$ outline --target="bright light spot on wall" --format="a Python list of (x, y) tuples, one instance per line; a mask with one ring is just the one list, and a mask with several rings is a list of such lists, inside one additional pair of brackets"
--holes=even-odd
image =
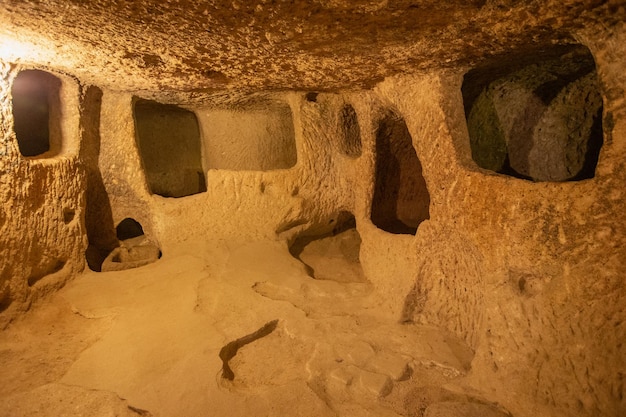
[(32, 44), (5, 37), (0, 37), (0, 59), (7, 61), (18, 61), (24, 58), (30, 58), (39, 55), (39, 48)]

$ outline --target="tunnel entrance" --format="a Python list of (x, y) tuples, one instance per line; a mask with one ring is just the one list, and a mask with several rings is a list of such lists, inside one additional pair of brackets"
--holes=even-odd
[(462, 91), (472, 154), (472, 158), (480, 167), (506, 175), (536, 181), (572, 181), (593, 178), (603, 140), (602, 121), (602, 101), (594, 59), (587, 47), (579, 46), (561, 47), (535, 54), (514, 55), (502, 58), (497, 65), (474, 69), (465, 75)]
[(376, 135), (375, 186), (371, 214), (371, 220), (377, 227), (388, 232), (398, 234), (415, 234), (420, 223), (430, 217), (429, 213), (430, 197), (422, 171), (422, 166), (413, 146), (411, 137), (405, 122), (402, 118), (391, 112), (387, 112), (379, 123)]
[(147, 100), (137, 99), (134, 105), (134, 112), (136, 132), (136, 137), (146, 175), (147, 182), (152, 193), (167, 197), (181, 197), (195, 194), (206, 191), (206, 186), (204, 170), (202, 165), (200, 132), (196, 116), (193, 112), (174, 105), (168, 105)]
[(61, 80), (52, 74), (38, 70), (26, 70), (20, 72), (14, 80), (11, 91), (14, 128), (19, 149), (22, 155), (28, 157), (39, 156), (51, 150), (55, 144), (61, 140), (60, 119), (60, 100), (59, 93), (61, 86)]
[(117, 225), (116, 229), (116, 233), (118, 240), (125, 240), (135, 238), (144, 235), (143, 229), (140, 223), (135, 220), (131, 218), (126, 218)]
[(149, 264), (154, 262), (161, 257), (161, 251), (152, 240), (145, 236), (143, 228), (139, 222), (132, 218), (124, 218), (116, 227), (116, 235), (119, 242), (119, 246), (112, 250), (101, 265), (101, 272), (117, 271), (135, 268)]

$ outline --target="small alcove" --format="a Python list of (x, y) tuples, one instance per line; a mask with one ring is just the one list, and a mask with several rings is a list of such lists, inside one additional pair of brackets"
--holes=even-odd
[(329, 225), (333, 227), (327, 233), (310, 235), (305, 233), (291, 242), (289, 249), (291, 255), (303, 263), (308, 274), (312, 278), (320, 280), (327, 280), (346, 283), (366, 281), (360, 262), (361, 237), (356, 227), (356, 220), (352, 213), (345, 211), (340, 211), (335, 217), (331, 219)]
[(23, 70), (16, 76), (11, 89), (14, 129), (20, 152), (24, 157), (34, 157), (41, 156), (49, 152), (56, 153), (61, 149), (60, 104), (60, 98), (61, 80), (52, 74), (39, 70)]
[(388, 232), (398, 234), (415, 234), (420, 223), (430, 217), (429, 211), (430, 197), (422, 171), (422, 166), (412, 143), (412, 139), (405, 122), (401, 117), (389, 111), (380, 119), (376, 134), (375, 186), (371, 212), (371, 221), (379, 228)]
[(200, 131), (197, 118), (193, 112), (174, 105), (163, 104), (148, 100), (136, 99), (134, 105), (134, 115), (136, 131), (136, 137), (148, 184), (152, 193), (167, 197), (182, 197), (207, 191), (204, 170), (202, 164)]
[(249, 105), (244, 105), (234, 108), (211, 108), (198, 112), (203, 133), (205, 154), (204, 161), (207, 169), (215, 169), (265, 171), (290, 168), (296, 165), (297, 159), (297, 151), (292, 111), (288, 104), (282, 102), (269, 100)]

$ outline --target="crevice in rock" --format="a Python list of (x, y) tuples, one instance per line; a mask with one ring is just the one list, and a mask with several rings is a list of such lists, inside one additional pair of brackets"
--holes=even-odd
[(12, 301), (8, 296), (0, 300), (0, 313), (7, 309), (11, 305)]
[[(414, 317), (422, 312), (424, 308), (428, 295), (428, 289), (422, 289), (420, 285), (416, 282), (411, 289), (405, 298), (401, 315), (399, 322), (403, 324), (410, 324), (414, 323)], [(422, 264), (418, 276), (422, 276), (424, 268)]]
[(63, 211), (63, 220), (65, 224), (69, 224), (74, 219), (75, 215), (75, 210), (70, 208), (64, 208)]
[(277, 319), (267, 323), (258, 330), (254, 332), (226, 344), (219, 352), (219, 356), (223, 363), (222, 370), (222, 378), (230, 381), (234, 380), (235, 375), (228, 362), (236, 355), (238, 350), (242, 347), (272, 333), (277, 327), (279, 320)]
[(125, 240), (137, 237), (144, 235), (143, 228), (139, 222), (131, 218), (124, 218), (116, 227), (116, 235), (118, 240)]
[(306, 101), (311, 102), (317, 102), (318, 92), (307, 92), (305, 96)]
[(134, 407), (130, 405), (127, 405), (127, 408), (131, 411), (139, 416), (144, 417), (151, 417), (152, 415), (151, 413), (146, 410), (141, 409)]
[(81, 145), (79, 151), (79, 156), (85, 167), (87, 182), (86, 186), (84, 216), (88, 245), (85, 255), (88, 266), (92, 271), (99, 272), (106, 257), (118, 244), (115, 234), (115, 230), (111, 204), (100, 169), (101, 143), (100, 124), (101, 126), (102, 90), (95, 86), (81, 87), (80, 99), (81, 103), (80, 123), (81, 139)]
[(10, 279), (13, 273), (13, 267), (10, 265), (5, 265), (0, 268), (0, 313), (7, 309), (11, 304), (13, 300), (11, 295), (11, 290)]
[(0, 313), (7, 309), (11, 304), (13, 300), (11, 298), (10, 289), (7, 285), (4, 291), (0, 292)]

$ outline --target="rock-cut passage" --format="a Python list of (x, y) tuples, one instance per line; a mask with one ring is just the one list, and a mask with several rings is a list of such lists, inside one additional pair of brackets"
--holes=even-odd
[(602, 119), (602, 100), (593, 56), (585, 46), (560, 48), (542, 54), (505, 57), (496, 65), (473, 70), (466, 74), (462, 88), (472, 155), (473, 159), (480, 167), (503, 174), (535, 181), (569, 181), (593, 178), (603, 140)]
[(422, 171), (422, 167), (412, 143), (412, 139), (405, 122), (402, 118), (392, 112), (388, 112), (379, 123), (376, 135), (376, 162), (375, 187), (371, 211), (371, 220), (377, 227), (390, 233), (403, 234), (415, 234), (420, 223), (430, 217), (429, 213), (430, 197)]

